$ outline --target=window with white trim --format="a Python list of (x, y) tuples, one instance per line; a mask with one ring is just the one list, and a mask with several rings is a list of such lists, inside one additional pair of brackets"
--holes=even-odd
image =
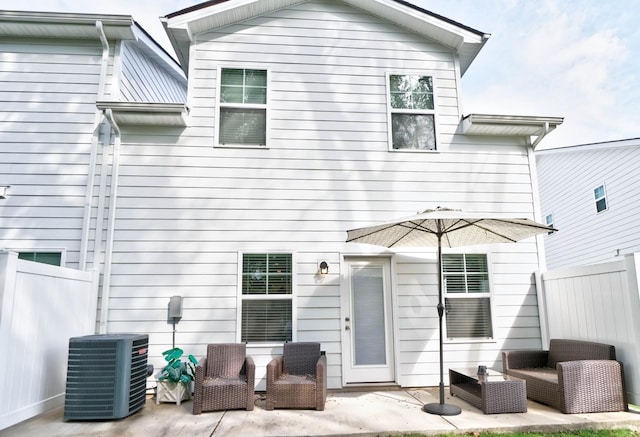
[(388, 74), (389, 97), (389, 119), (391, 128), (390, 139), (392, 150), (436, 150), (436, 142), (435, 111), (433, 77), (429, 75), (411, 74)]
[(242, 255), (242, 285), (241, 298), (242, 302), (241, 315), (241, 342), (284, 342), (292, 340), (292, 300), (293, 288), (292, 255), (288, 253), (247, 253)]
[(20, 259), (32, 261), (47, 264), (58, 266), (62, 265), (62, 252), (33, 252), (19, 251), (18, 254), (18, 258)]
[(228, 146), (266, 146), (267, 130), (267, 70), (238, 68), (221, 68), (219, 72), (220, 77), (219, 92), (219, 111), (217, 135), (217, 145)]
[(445, 298), (446, 336), (450, 339), (486, 339), (493, 338), (488, 263), (486, 254), (443, 254), (442, 259), (443, 263), (442, 270)]
[(594, 193), (596, 209), (597, 213), (603, 212), (608, 209), (605, 187), (604, 185), (600, 185), (594, 189)]
[[(545, 221), (546, 225), (553, 228), (554, 226), (554, 222), (553, 215), (552, 213), (545, 215)], [(551, 231), (547, 233), (550, 235), (554, 233), (554, 231)]]

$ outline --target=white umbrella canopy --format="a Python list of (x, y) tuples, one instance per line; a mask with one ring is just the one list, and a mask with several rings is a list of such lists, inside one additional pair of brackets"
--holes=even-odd
[(389, 247), (439, 247), (439, 239), (442, 247), (455, 247), (482, 244), (516, 242), (541, 233), (554, 231), (555, 229), (525, 218), (505, 218), (465, 212), (458, 210), (443, 208), (428, 210), (416, 215), (377, 225), (355, 229), (348, 231), (347, 242), (356, 242)]
[[(397, 247), (437, 247), (438, 261), (438, 272), (442, 271), (442, 246), (451, 248), (463, 246), (498, 243), (513, 243), (543, 233), (555, 231), (555, 229), (525, 218), (506, 218), (473, 213), (468, 213), (453, 209), (439, 208), (433, 210), (427, 210), (416, 215), (385, 223), (347, 231), (347, 242), (366, 243), (390, 248)], [(438, 279), (438, 290), (439, 298), (437, 308), (439, 318), (440, 390), (440, 402), (424, 405), (423, 410), (432, 414), (447, 415), (460, 415), (460, 407), (444, 404), (443, 336), (442, 321), (444, 312), (443, 293), (440, 273)]]

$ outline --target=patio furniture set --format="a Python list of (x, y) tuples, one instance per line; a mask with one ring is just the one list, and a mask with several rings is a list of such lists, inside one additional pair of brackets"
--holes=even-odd
[[(194, 385), (193, 414), (199, 414), (205, 411), (211, 411), (243, 408), (248, 411), (253, 410), (254, 403), (255, 364), (252, 357), (246, 355), (246, 344), (230, 344), (211, 344), (207, 346), (207, 355), (197, 365)], [(320, 343), (310, 342), (290, 342), (283, 345), (283, 355), (274, 358), (267, 366), (266, 410), (277, 408), (313, 408), (324, 411), (327, 391), (326, 382), (326, 356), (320, 351)]]
[[(488, 414), (527, 412), (527, 398), (548, 405), (565, 413), (584, 413), (626, 411), (628, 407), (624, 385), (623, 365), (616, 359), (614, 345), (575, 340), (551, 339), (549, 350), (520, 350), (503, 352), (503, 373), (490, 369), (449, 369), (451, 394), (460, 398)], [(253, 410), (254, 402), (255, 362), (246, 353), (246, 344), (208, 344), (206, 357), (201, 360), (196, 368), (193, 403), (193, 414), (216, 410), (239, 409)], [(324, 410), (327, 392), (326, 381), (326, 356), (321, 352), (319, 342), (290, 342), (284, 344), (283, 354), (270, 361), (267, 366), (266, 409), (291, 408)]]
[(575, 340), (551, 339), (549, 350), (520, 350), (503, 352), (503, 373), (491, 370), (485, 373), (479, 372), (475, 369), (449, 369), (451, 394), (460, 398), (480, 409), (486, 414), (527, 412), (526, 398), (548, 405), (565, 413), (586, 413), (626, 411), (628, 407), (626, 396), (622, 362), (616, 361), (615, 346), (600, 343)]

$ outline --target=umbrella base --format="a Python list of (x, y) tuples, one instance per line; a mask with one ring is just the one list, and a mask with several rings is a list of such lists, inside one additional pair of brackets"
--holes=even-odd
[(430, 404), (425, 404), (422, 409), (425, 412), (432, 414), (440, 415), (445, 416), (450, 416), (457, 415), (461, 414), (461, 408), (455, 405), (436, 403), (432, 403)]

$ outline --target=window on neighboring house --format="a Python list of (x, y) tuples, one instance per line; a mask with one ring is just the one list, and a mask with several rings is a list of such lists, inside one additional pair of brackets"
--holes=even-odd
[(241, 342), (283, 342), (292, 340), (292, 292), (293, 288), (292, 255), (284, 253), (256, 254), (246, 254), (242, 255), (242, 283)]
[(420, 75), (416, 74), (406, 75), (390, 74), (389, 79), (389, 114), (391, 129), (391, 142), (393, 150), (436, 150), (436, 134), (433, 77), (428, 75)]
[(61, 266), (62, 258), (62, 253), (58, 252), (18, 252), (18, 258), (20, 259), (32, 261), (47, 264), (58, 266)]
[(594, 194), (597, 212), (599, 213), (608, 209), (607, 205), (606, 194), (604, 185), (601, 185), (594, 189)]
[(219, 108), (219, 115), (217, 139), (217, 144), (221, 145), (252, 146), (266, 146), (267, 128), (267, 70), (235, 68), (221, 68), (220, 73)]
[[(545, 221), (546, 225), (550, 227), (554, 227), (554, 225), (553, 214), (547, 214), (545, 217)], [(548, 232), (548, 236), (549, 235), (554, 233), (554, 231), (552, 231)]]
[(446, 335), (450, 339), (487, 339), (493, 337), (492, 324), (488, 264), (486, 254), (443, 254), (443, 278), (445, 298)]

